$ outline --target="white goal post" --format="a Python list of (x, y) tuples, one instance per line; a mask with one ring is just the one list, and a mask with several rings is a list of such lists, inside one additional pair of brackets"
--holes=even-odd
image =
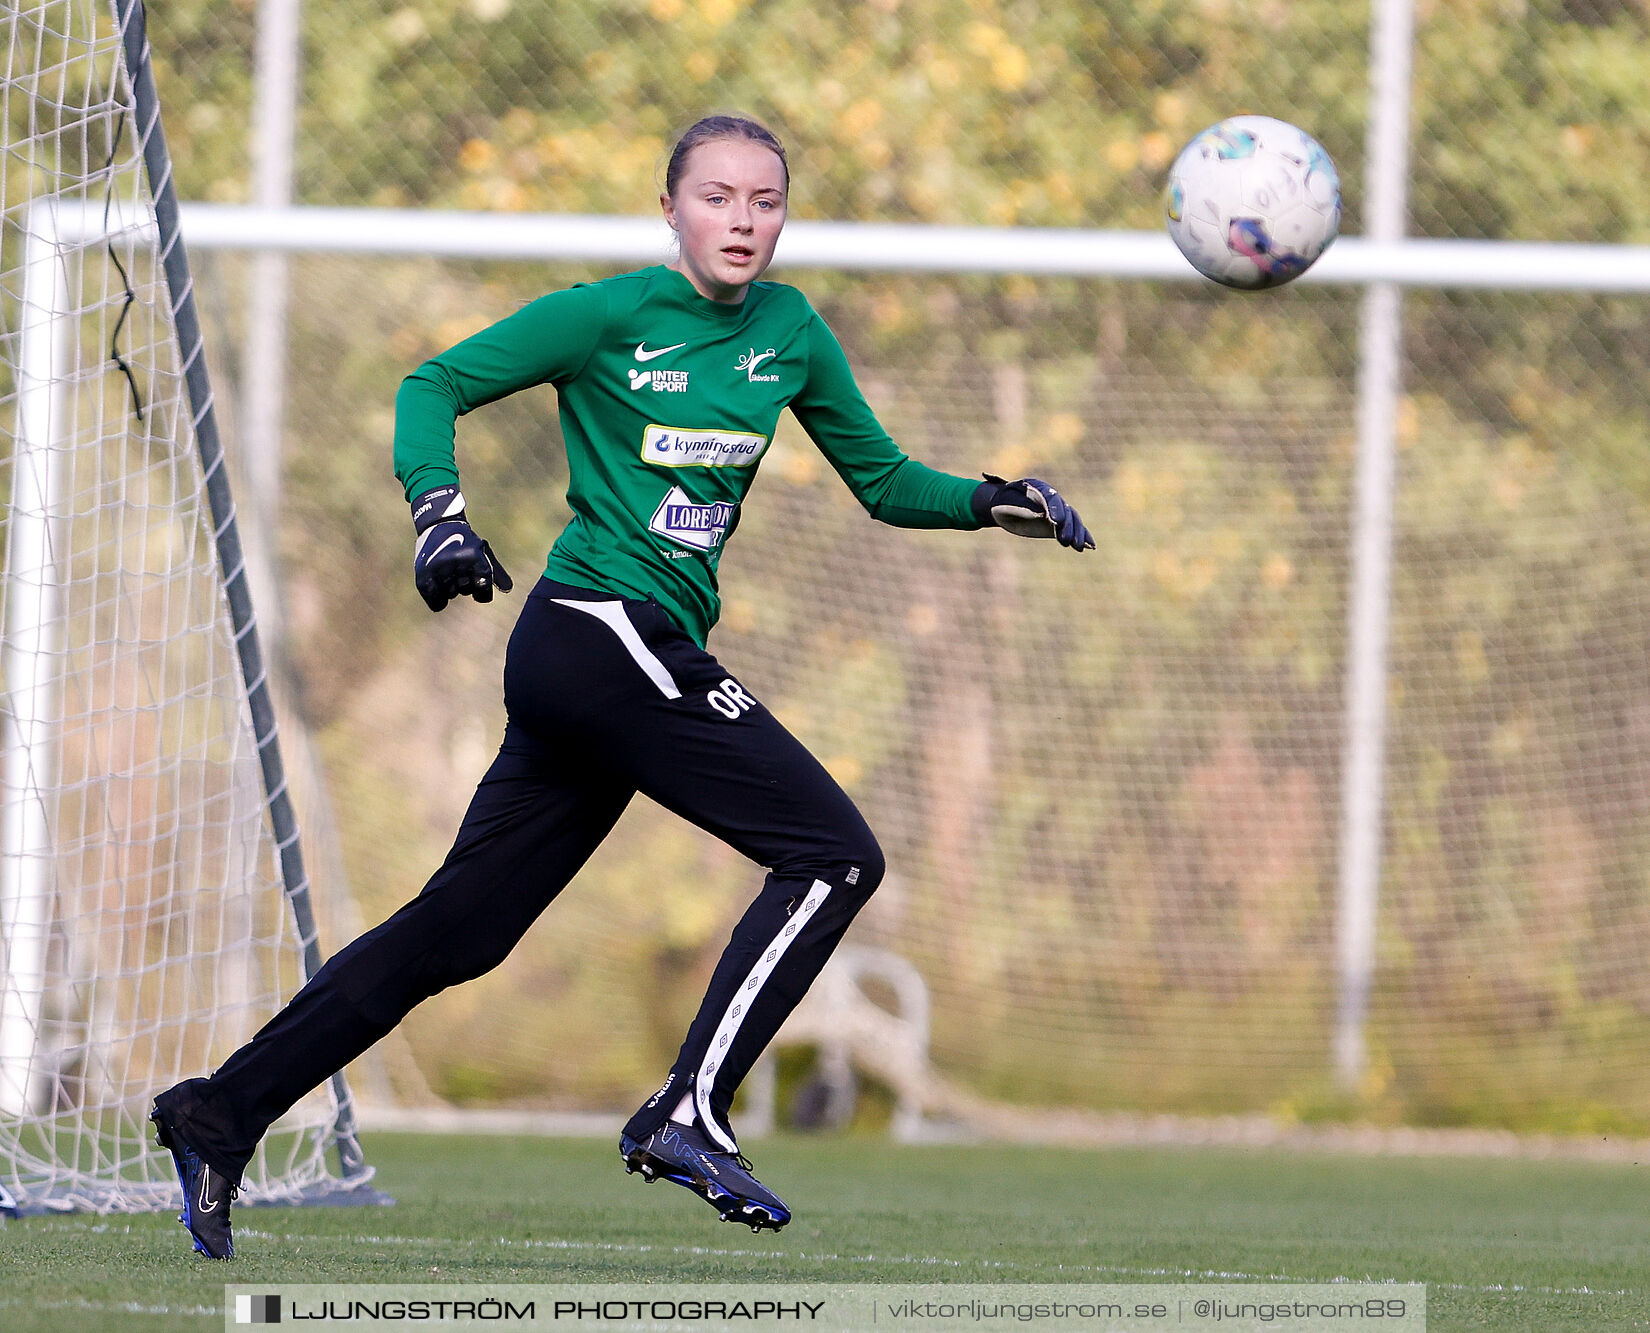
[[(300, 206), (276, 208), (184, 202), (179, 208), (183, 234), (191, 249), (419, 256), (497, 260), (659, 262), (667, 253), (672, 235), (660, 219), (623, 215), (512, 214), (415, 209)], [(795, 220), (787, 223), (776, 251), (773, 269), (806, 268), (862, 272), (980, 273), (1149, 280), (1208, 285), (1181, 257), (1166, 233), (1071, 228), (979, 227)], [(1466, 288), (1515, 291), (1650, 292), (1650, 246), (1437, 239), (1382, 241), (1343, 235), (1296, 283), (1360, 286), (1387, 281), (1406, 288)]]

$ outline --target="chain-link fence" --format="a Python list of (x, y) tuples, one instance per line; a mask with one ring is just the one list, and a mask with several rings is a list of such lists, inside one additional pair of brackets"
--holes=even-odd
[[(871, 401), (909, 453), (948, 470), (1046, 473), (1075, 498), (1101, 542), (1084, 560), (999, 537), (893, 532), (868, 523), (795, 426), (784, 425), (723, 569), (728, 611), (713, 646), (862, 801), (894, 870), (855, 932), (915, 960), (933, 990), (936, 1064), (974, 1089), (1011, 1100), (1189, 1110), (1248, 1109), (1557, 1127), (1645, 1124), (1650, 1062), (1650, 862), (1650, 596), (1642, 361), (1650, 312), (1638, 298), (1434, 293), (1407, 299), (1382, 906), (1368, 1078), (1350, 1097), (1333, 1085), (1335, 880), (1357, 325), (1356, 293), (1305, 287), (1258, 297), (1108, 280), (779, 274), (800, 281), (844, 339)], [(1159, 225), (1161, 173), (1191, 132), (1239, 110), (1304, 124), (1335, 156), (1347, 189), (1346, 231), (1360, 231), (1368, 15), (1339, 3), (870, 3), (839, 8), (716, 0), (540, 6), (474, 0), (383, 9), (351, 3), (306, 7), (294, 195), (300, 203), (651, 213), (671, 132), (707, 109), (736, 107), (770, 120), (791, 145), (797, 217), (1140, 228)], [(328, 799), (338, 851), (329, 890), (375, 920), (416, 890), (443, 852), (502, 722), (497, 680), (510, 605), (425, 614), (407, 577), (407, 527), (387, 459), (395, 384), (417, 361), (590, 267), (311, 257), (293, 262), (282, 558), (294, 709), (314, 738), (313, 831)], [(638, 809), (504, 968), (413, 1015), (406, 1067), (455, 1100), (622, 1107), (655, 1083), (757, 871), (658, 811)], [(1427, 235), (1606, 242), (1645, 240), (1650, 64), (1641, 5), (1579, 0), (1567, 5), (1426, 4), (1417, 13), (1410, 226)], [(253, 9), (215, 2), (167, 6), (151, 23), (185, 198), (248, 200)], [(554, 398), (522, 396), (465, 419), (459, 449), (473, 513), (518, 577), (533, 572), (566, 511)], [(244, 260), (201, 255), (224, 399), (237, 398)]]
[[(829, 8), (791, 0), (689, 0), (531, 5), (509, 0), (431, 0), (399, 7), (349, 1), (305, 6), (294, 198), (305, 203), (631, 213), (652, 211), (662, 156), (672, 133), (708, 109), (737, 106), (771, 122), (793, 146), (796, 216), (957, 223), (1156, 227), (1161, 174), (1182, 142), (1201, 126), (1238, 111), (1260, 111), (1309, 126), (1355, 186), (1362, 176), (1369, 36), (1366, 9), (1329, 0), (1060, 4), (1045, 0), (880, 0)], [(1435, 1), (1417, 7), (1411, 229), (1420, 235), (1586, 241), (1642, 240), (1650, 205), (1650, 105), (1645, 97), (1647, 14), (1641, 0)], [(170, 100), (184, 198), (248, 201), (255, 5), (188, 0), (161, 8), (152, 20), (163, 96)], [(1346, 231), (1362, 229), (1358, 189), (1348, 190)]]

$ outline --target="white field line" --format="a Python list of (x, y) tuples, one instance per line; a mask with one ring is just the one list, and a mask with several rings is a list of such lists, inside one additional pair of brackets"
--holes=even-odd
[[(934, 1256), (910, 1255), (848, 1255), (826, 1252), (762, 1250), (680, 1245), (664, 1247), (640, 1244), (569, 1240), (527, 1240), (505, 1237), (461, 1242), (443, 1238), (385, 1236), (355, 1238), (362, 1243), (452, 1246), (457, 1244), (488, 1245), (504, 1249), (579, 1250), (641, 1254), (662, 1253), (715, 1257), (792, 1259), (820, 1263), (884, 1264), (939, 1267), (1000, 1269), (1023, 1267), (1007, 1260), (964, 1261)], [(1364, 1283), (1399, 1285), (1416, 1281), (1412, 1278), (1370, 1275), (1321, 1277), (1222, 1270), (1083, 1264), (1056, 1264), (1055, 1271), (1135, 1277), (1173, 1277), (1211, 1281), (1335, 1284)], [(1588, 1287), (1555, 1287), (1508, 1283), (1482, 1285), (1430, 1282), (1428, 1288), (1485, 1294), (1504, 1293), (1568, 1296), (1636, 1296), (1646, 1294), (1638, 1290)], [(242, 1228), (239, 1235), (298, 1243), (315, 1237), (289, 1233), (264, 1233)]]
[[(1040, 1144), (1053, 1137), (1082, 1148), (1141, 1147), (1200, 1147), (1266, 1149), (1305, 1154), (1324, 1153), (1358, 1156), (1432, 1157), (1584, 1161), (1639, 1164), (1650, 1160), (1650, 1139), (1602, 1135), (1519, 1134), (1509, 1130), (1292, 1123), (1261, 1115), (1192, 1116), (1005, 1107), (980, 1101), (947, 1089), (947, 1110), (959, 1123), (926, 1125), (934, 1143)], [(604, 1138), (623, 1122), (624, 1112), (591, 1113), (477, 1109), (368, 1107), (358, 1107), (358, 1123), (365, 1132), (404, 1133), (514, 1134), (550, 1137)], [(923, 1132), (910, 1141), (924, 1143)]]
[[(488, 1246), (502, 1249), (580, 1251), (638, 1254), (655, 1253), (715, 1257), (797, 1260), (818, 1263), (883, 1264), (923, 1267), (1003, 1269), (1024, 1266), (1004, 1260), (965, 1261), (937, 1256), (853, 1254), (685, 1245), (660, 1246), (617, 1242), (499, 1237), (491, 1239), (359, 1234), (352, 1237), (353, 1243), (451, 1248)], [(1054, 1271), (1143, 1278), (1175, 1278), (1211, 1281), (1327, 1284), (1370, 1283), (1401, 1285), (1418, 1280), (1410, 1277), (1362, 1275), (1310, 1276), (1225, 1270), (1085, 1264), (1057, 1264)], [(1427, 1288), (1477, 1294), (1518, 1294), (1564, 1296), (1643, 1296), (1644, 1290), (1585, 1287), (1559, 1287), (1514, 1283), (1468, 1284), (1426, 1281)], [(130, 1234), (131, 1224), (60, 1221), (34, 1227), (43, 1231)], [(267, 1231), (238, 1225), (236, 1236), (287, 1243), (314, 1242), (314, 1234)], [(215, 1311), (182, 1310), (186, 1313), (219, 1313)]]
[(64, 1309), (103, 1313), (123, 1313), (160, 1316), (197, 1316), (222, 1317), (222, 1307), (155, 1305), (147, 1305), (135, 1302), (100, 1302), (81, 1299), (51, 1300), (30, 1300), (0, 1299), (0, 1309), (19, 1308), (34, 1311)]

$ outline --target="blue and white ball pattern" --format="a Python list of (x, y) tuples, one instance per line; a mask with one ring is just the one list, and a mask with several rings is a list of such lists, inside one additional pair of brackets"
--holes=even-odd
[(1299, 127), (1267, 116), (1245, 115), (1225, 119), (1199, 133), (1183, 148), (1170, 169), (1166, 191), (1168, 230), (1179, 250), (1198, 271), (1219, 283), (1242, 289), (1270, 288), (1289, 282), (1311, 266), (1337, 236), (1342, 208), (1337, 170), (1321, 145)]

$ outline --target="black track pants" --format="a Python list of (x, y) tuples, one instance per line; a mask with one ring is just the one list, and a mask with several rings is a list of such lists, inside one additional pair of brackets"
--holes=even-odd
[(626, 1132), (646, 1134), (690, 1091), (709, 1131), (730, 1149), (737, 1147), (726, 1115), (735, 1089), (812, 981), (883, 874), (883, 857), (863, 817), (824, 769), (724, 667), (683, 633), (659, 607), (541, 580), (529, 597), (511, 639), (505, 664), (506, 733), (499, 754), (478, 787), (448, 858), (415, 899), (335, 955), (294, 999), (211, 1077), (182, 1083), (158, 1099), (205, 1161), (236, 1181), (267, 1128), (298, 1099), (385, 1035), (421, 1000), (496, 967), (608, 834), (636, 790), (722, 839), (771, 872), (732, 934), (667, 1082), (632, 1119)]

